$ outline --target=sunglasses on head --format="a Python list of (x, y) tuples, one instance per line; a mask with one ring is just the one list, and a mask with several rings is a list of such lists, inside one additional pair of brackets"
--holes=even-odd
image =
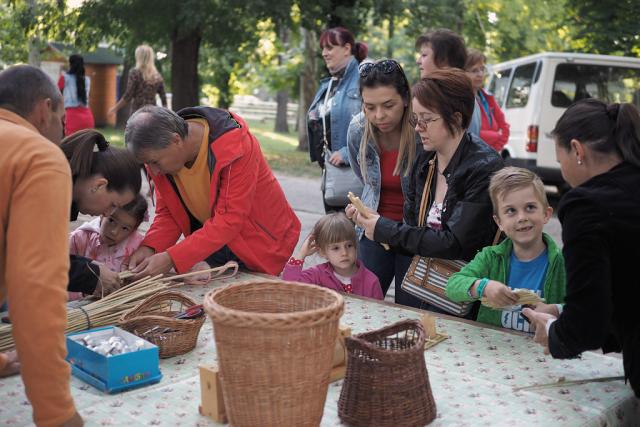
[(359, 70), (360, 77), (365, 78), (375, 69), (380, 71), (385, 74), (389, 74), (395, 71), (403, 72), (402, 71), (400, 64), (396, 61), (392, 59), (387, 59), (375, 62), (370, 62), (364, 63), (360, 65)]

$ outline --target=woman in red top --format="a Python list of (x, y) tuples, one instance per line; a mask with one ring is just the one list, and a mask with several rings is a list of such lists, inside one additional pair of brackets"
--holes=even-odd
[[(348, 151), (351, 167), (364, 184), (361, 200), (368, 207), (395, 221), (402, 222), (404, 201), (403, 188), (408, 182), (408, 174), (416, 156), (416, 134), (411, 121), (412, 114), (410, 98), (410, 87), (401, 66), (394, 60), (389, 59), (371, 63), (365, 63), (360, 66), (360, 90), (363, 101), (363, 112), (353, 118), (350, 124), (347, 137)], [(366, 267), (377, 275), (385, 295), (394, 276), (397, 284), (401, 282), (411, 261), (410, 257), (385, 249), (379, 244), (365, 237), (362, 230), (358, 229), (359, 244), (358, 249), (358, 257)]]
[(476, 98), (476, 102), (480, 108), (482, 120), (481, 126), (480, 137), (483, 141), (500, 153), (507, 142), (509, 137), (509, 125), (505, 120), (504, 115), (502, 111), (492, 95), (483, 90), (483, 83), (486, 70), (485, 66), (486, 60), (485, 55), (476, 50), (470, 50), (468, 54), (465, 69), (471, 80)]

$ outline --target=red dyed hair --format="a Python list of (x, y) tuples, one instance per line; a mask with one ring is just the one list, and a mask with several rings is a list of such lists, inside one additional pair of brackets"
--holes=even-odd
[(359, 63), (366, 58), (368, 51), (368, 46), (364, 43), (355, 41), (353, 34), (347, 29), (343, 27), (335, 27), (323, 31), (320, 37), (320, 47), (323, 48), (330, 45), (335, 46), (343, 46), (347, 44), (351, 45), (351, 52)]

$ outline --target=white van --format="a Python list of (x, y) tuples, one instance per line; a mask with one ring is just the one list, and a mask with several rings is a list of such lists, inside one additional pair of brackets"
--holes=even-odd
[(546, 52), (496, 64), (490, 67), (490, 76), (487, 86), (504, 112), (506, 121), (510, 124), (510, 138), (502, 153), (508, 164), (525, 167), (538, 173), (546, 183), (557, 186), (561, 189), (565, 188), (556, 159), (554, 142), (550, 134), (557, 121), (568, 106), (581, 99), (593, 97), (609, 103), (631, 102), (640, 108), (640, 58), (587, 54)]

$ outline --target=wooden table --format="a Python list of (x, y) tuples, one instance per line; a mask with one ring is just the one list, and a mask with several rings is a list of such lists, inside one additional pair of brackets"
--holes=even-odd
[[(555, 360), (543, 354), (541, 348), (528, 336), (484, 326), (478, 323), (440, 316), (437, 321), (439, 331), (451, 337), (424, 353), (438, 414), (432, 426), (589, 426), (640, 425), (640, 401), (634, 397), (630, 387), (621, 381), (570, 386), (539, 390), (513, 391), (518, 387), (541, 383), (551, 383), (562, 377), (571, 380), (622, 375), (622, 361), (618, 358), (587, 352), (579, 360)], [(164, 377), (158, 384), (115, 395), (106, 395), (72, 376), (72, 393), (78, 409), (88, 425), (165, 426), (193, 426), (216, 425), (211, 420), (199, 415), (200, 391), (198, 365), (217, 361), (211, 322), (207, 321), (201, 331), (196, 349), (186, 355), (161, 360), (160, 367)], [(420, 317), (421, 311), (361, 298), (347, 297), (345, 313), (341, 323), (351, 326), (353, 334), (376, 329), (403, 319)], [(0, 379), (0, 425), (29, 425), (31, 421), (31, 408), (26, 398), (20, 376)], [(337, 404), (342, 382), (330, 383), (322, 426), (338, 426)], [(181, 289), (200, 301), (209, 289), (239, 280), (265, 279), (249, 273), (240, 273), (236, 279), (222, 280), (206, 286), (189, 286)]]

